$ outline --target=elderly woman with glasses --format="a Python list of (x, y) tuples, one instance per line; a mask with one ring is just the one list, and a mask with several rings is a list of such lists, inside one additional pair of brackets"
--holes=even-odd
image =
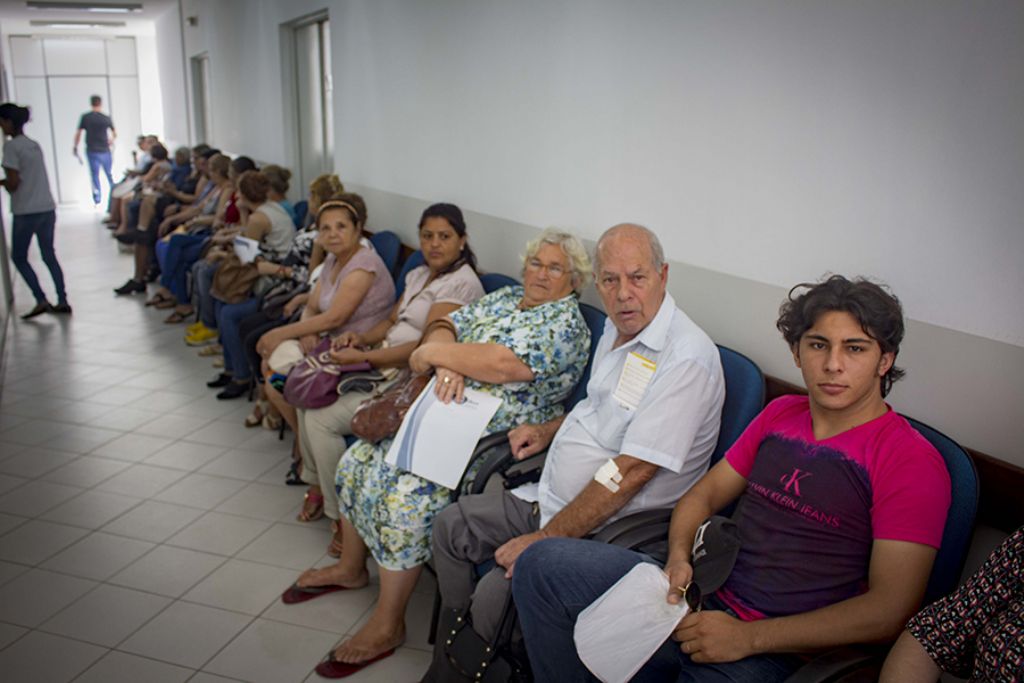
[[(577, 304), (577, 296), (592, 274), (589, 259), (579, 239), (565, 232), (548, 229), (528, 245), (523, 270), (523, 285), (500, 289), (433, 323), (408, 363), (414, 372), (434, 372), (437, 393), (441, 401), (459, 400), (467, 387), (501, 398), (501, 405), (485, 431), (491, 433), (526, 423), (540, 423), (561, 415), (564, 401), (579, 380), (587, 362), (590, 333)], [(368, 551), (380, 566), (380, 595), (374, 612), (360, 630), (336, 649), (316, 668), (321, 677), (342, 677), (392, 653), (405, 639), (404, 612), (424, 564), (430, 559), (431, 524), (434, 516), (452, 500), (451, 490), (384, 462), (391, 439), (375, 444), (358, 441), (342, 455), (337, 472), (343, 540), (340, 561), (333, 566), (304, 572), (283, 597), (286, 603), (300, 602), (334, 590), (360, 588), (368, 584), (366, 561)]]

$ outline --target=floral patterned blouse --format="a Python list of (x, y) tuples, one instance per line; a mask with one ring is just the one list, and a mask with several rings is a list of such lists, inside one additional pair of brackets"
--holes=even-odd
[(508, 348), (534, 372), (534, 381), (490, 384), (466, 378), (466, 386), (503, 399), (502, 404), (486, 429), (488, 433), (510, 428), (527, 422), (540, 423), (556, 418), (564, 412), (563, 402), (582, 376), (589, 355), (590, 333), (574, 295), (526, 309), (518, 308), (524, 293), (523, 286), (509, 286), (491, 293), (449, 315), (457, 330), (459, 343), (495, 343)]
[(941, 669), (956, 676), (979, 682), (1001, 683), (1024, 680), (1024, 527), (1021, 527), (993, 552), (983, 566), (952, 594), (928, 606), (911, 619), (907, 628)]

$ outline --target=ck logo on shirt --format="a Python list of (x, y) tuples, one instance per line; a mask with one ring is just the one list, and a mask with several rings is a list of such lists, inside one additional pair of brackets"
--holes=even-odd
[(795, 467), (791, 474), (784, 475), (780, 478), (780, 482), (783, 486), (785, 492), (790, 493), (798, 497), (801, 497), (800, 486), (800, 481), (812, 475), (812, 473), (804, 471)]

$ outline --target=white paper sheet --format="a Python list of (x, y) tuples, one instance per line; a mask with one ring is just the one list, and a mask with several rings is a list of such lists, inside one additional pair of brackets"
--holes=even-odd
[(676, 625), (689, 613), (689, 607), (682, 601), (674, 605), (667, 602), (669, 586), (668, 577), (659, 567), (649, 563), (640, 563), (578, 615), (574, 630), (574, 639), (580, 659), (595, 676), (605, 683), (624, 683), (633, 677), (675, 629)]
[(259, 242), (243, 236), (238, 235), (234, 237), (234, 252), (242, 263), (251, 263), (259, 253)]
[(435, 396), (434, 389), (436, 380), (432, 379), (408, 411), (385, 458), (388, 463), (451, 489), (457, 487), (475, 448), (487, 425), (501, 405), (501, 399), (467, 388), (464, 402), (444, 404)]

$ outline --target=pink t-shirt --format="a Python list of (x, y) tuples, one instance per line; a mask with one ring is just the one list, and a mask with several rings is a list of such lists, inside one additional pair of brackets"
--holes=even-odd
[(750, 425), (724, 457), (748, 482), (736, 516), (742, 546), (730, 579), (717, 594), (744, 619), (802, 613), (853, 597), (866, 590), (872, 542), (877, 539), (904, 541), (939, 547), (950, 502), (950, 479), (942, 457), (927, 440), (894, 411), (820, 442), (814, 436), (807, 396), (785, 396), (772, 401)]

